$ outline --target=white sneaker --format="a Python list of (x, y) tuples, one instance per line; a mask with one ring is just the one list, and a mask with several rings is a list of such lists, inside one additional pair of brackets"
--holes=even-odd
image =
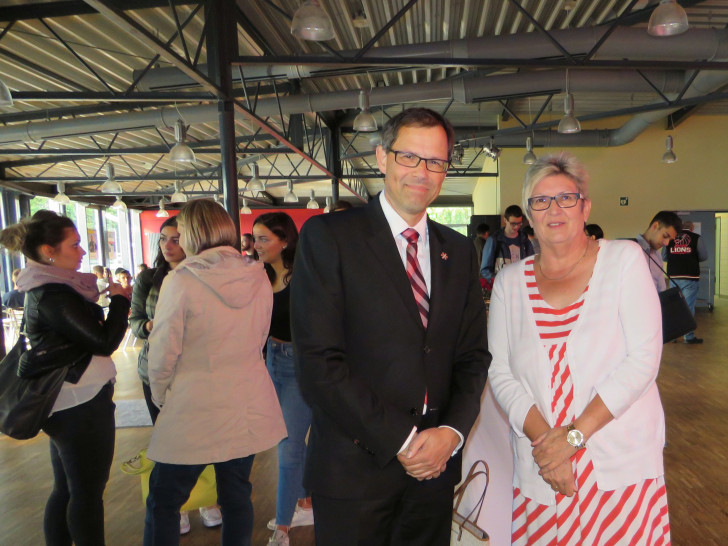
[(218, 526), (222, 524), (222, 515), (220, 510), (217, 506), (213, 506), (207, 507), (200, 507), (199, 510), (200, 516), (205, 527), (214, 527)]
[(189, 515), (187, 511), (181, 511), (180, 514), (180, 535), (187, 534), (190, 530), (190, 526)]
[[(290, 528), (302, 526), (309, 526), (314, 524), (313, 508), (303, 508), (297, 504), (293, 516), (290, 526)], [(276, 530), (276, 520), (274, 518), (268, 521), (267, 528), (270, 530)]]
[(270, 538), (268, 542), (268, 546), (289, 546), (289, 539), (288, 534), (284, 531), (279, 530), (275, 530), (273, 534)]

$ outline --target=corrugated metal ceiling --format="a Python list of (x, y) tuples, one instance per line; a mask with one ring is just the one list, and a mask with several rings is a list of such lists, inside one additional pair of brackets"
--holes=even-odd
[[(0, 77), (17, 97), (12, 107), (0, 109), (0, 123), (9, 127), (39, 123), (39, 111), (46, 120), (93, 117), (126, 111), (124, 102), (118, 102), (118, 110), (95, 113), (78, 109), (106, 102), (95, 93), (113, 92), (117, 97), (131, 91), (135, 73), (151, 63), (160, 68), (173, 66), (149, 47), (100, 14), (90, 12), (83, 2), (13, 0), (0, 3)], [(375, 47), (402, 46), (477, 37), (513, 36), (513, 48), (519, 48), (524, 37), (541, 32), (606, 25), (632, 6), (627, 26), (645, 29), (649, 11), (657, 1), (603, 0), (419, 0), (379, 38)], [(97, 191), (108, 160), (115, 164), (117, 177), (135, 179), (121, 183), (125, 192), (170, 192), (176, 166), (162, 153), (142, 150), (174, 143), (173, 129), (149, 127), (117, 132), (111, 126), (108, 131), (43, 140), (0, 144), (0, 162), (6, 183), (52, 192), (52, 185), (34, 185), (27, 179), (73, 178), (69, 194)], [(289, 18), (300, 5), (299, 0), (238, 0), (238, 54), (245, 56), (331, 55), (331, 51), (355, 51), (365, 45), (408, 4), (407, 0), (321, 0), (321, 5), (333, 20), (336, 37), (325, 45), (298, 40), (289, 33)], [(250, 86), (250, 108), (257, 101), (300, 87), (300, 93), (320, 94), (336, 91), (418, 85), (461, 77), (474, 67), (433, 65), (413, 67), (403, 57), (397, 67), (370, 66), (359, 60), (346, 74), (289, 81), (263, 82)], [(194, 62), (207, 63), (205, 7), (189, 1), (176, 2), (173, 10), (167, 2), (134, 0), (133, 6), (149, 6), (142, 9), (130, 9), (124, 12), (181, 57)], [(455, 125), (475, 134), (491, 134), (501, 121), (505, 109), (499, 101), (469, 104), (439, 100), (423, 104), (445, 112)], [(262, 176), (319, 176), (320, 182), (296, 181), (300, 196), (312, 187), (319, 196), (331, 195), (330, 183), (297, 155), (276, 154), (259, 161)], [(579, 114), (591, 114), (645, 105), (659, 100), (657, 93), (633, 92), (576, 93)], [(213, 103), (196, 85), (187, 88), (147, 93), (132, 106), (135, 111), (173, 105), (184, 106)], [(692, 28), (725, 29), (728, 24), (728, 0), (684, 1)], [(204, 191), (217, 184), (220, 153), (197, 153), (196, 176), (203, 180), (186, 182), (188, 190)], [(531, 122), (545, 99), (541, 96), (508, 99), (507, 107), (526, 122)], [(452, 177), (444, 186), (443, 195), (469, 202), (475, 178)], [(219, 140), (218, 121), (191, 124), (188, 135), (192, 142)], [(370, 150), (369, 137), (362, 135), (342, 144), (344, 155)], [(344, 173), (370, 172), (374, 161), (357, 158), (344, 163)], [(67, 159), (47, 152), (63, 150), (99, 150), (99, 157)], [(555, 94), (541, 119), (557, 119), (562, 113), (562, 93)], [(728, 113), (727, 101), (715, 101), (702, 106), (696, 113), (722, 115)], [(236, 118), (236, 136), (252, 136), (257, 127), (240, 114)], [(271, 115), (266, 122), (282, 133), (292, 124), (289, 115)], [(309, 140), (307, 149), (317, 162), (326, 163), (324, 145)], [(275, 201), (282, 201), (286, 183), (276, 178), (267, 192)], [(314, 139), (320, 119), (311, 112), (304, 116), (310, 139)], [(373, 111), (382, 120), (403, 108), (402, 101)], [(482, 169), (483, 157), (473, 148), (466, 148), (466, 163), (475, 160), (471, 168)], [(481, 74), (517, 73), (518, 67), (479, 68)], [(243, 151), (250, 154), (260, 147), (279, 145), (273, 140), (258, 141)], [(109, 150), (143, 148), (134, 155), (109, 155)], [(378, 190), (378, 181), (362, 179), (371, 194)], [(191, 100), (173, 93), (193, 91), (198, 98)], [(16, 164), (24, 159), (46, 159), (40, 164)], [(74, 10), (78, 13), (56, 16), (61, 9)], [(330, 122), (336, 112), (319, 112)], [(349, 123), (357, 107), (352, 103), (348, 115)], [(241, 173), (247, 178), (249, 167), (241, 167)], [(416, 93), (407, 104), (418, 104)], [(176, 35), (181, 24), (183, 40)], [(148, 179), (165, 175), (165, 180)]]

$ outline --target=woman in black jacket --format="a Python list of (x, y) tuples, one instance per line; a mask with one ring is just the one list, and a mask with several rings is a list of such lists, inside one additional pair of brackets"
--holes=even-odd
[(153, 267), (140, 273), (133, 288), (131, 310), (129, 321), (131, 329), (136, 337), (143, 340), (143, 345), (138, 358), (138, 374), (142, 383), (144, 396), (152, 422), (156, 422), (159, 410), (152, 401), (147, 368), (147, 358), (149, 349), (148, 338), (152, 330), (157, 300), (163, 281), (167, 274), (186, 258), (185, 253), (179, 243), (179, 233), (177, 229), (177, 219), (174, 215), (163, 222), (160, 228), (160, 236), (158, 252)]
[(69, 373), (43, 429), (50, 437), (51, 460), (54, 476), (54, 486), (45, 509), (44, 532), (47, 545), (104, 545), (103, 493), (108, 479), (114, 451), (115, 433), (113, 387), (116, 369), (109, 355), (117, 348), (125, 334), (130, 303), (117, 283), (109, 282), (110, 305), (107, 319), (96, 302), (99, 296), (95, 275), (77, 272), (85, 252), (81, 247), (79, 235), (72, 221), (51, 211), (41, 210), (31, 217), (0, 232), (0, 244), (13, 251), (22, 251), (29, 262), (18, 278), (18, 289), (26, 294), (24, 317), (26, 334), (32, 345), (44, 340), (72, 341), (88, 353)]

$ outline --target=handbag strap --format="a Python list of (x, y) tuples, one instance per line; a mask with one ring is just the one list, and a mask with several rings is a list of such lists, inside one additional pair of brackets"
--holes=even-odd
[(664, 269), (662, 265), (657, 262), (651, 255), (648, 251), (643, 248), (642, 249), (646, 254), (650, 260), (658, 266), (660, 270), (669, 280), (671, 282), (679, 289), (680, 289), (676, 282), (667, 273)]
[[(460, 486), (456, 489), (454, 497), (455, 498), (454, 511), (459, 513), (458, 509), (468, 487), (478, 476), (485, 476), (485, 484), (479, 499), (471, 511), (465, 518), (466, 521), (477, 522), (480, 516), (485, 496), (489, 482), (489, 468), (487, 464), (484, 460), (477, 460), (471, 467), (466, 478)], [(482, 465), (484, 469), (478, 470), (478, 465)]]

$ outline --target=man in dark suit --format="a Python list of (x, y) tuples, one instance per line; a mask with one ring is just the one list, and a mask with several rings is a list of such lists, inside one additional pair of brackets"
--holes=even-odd
[(383, 145), (377, 148), (377, 164), (385, 176), (384, 191), (367, 206), (342, 213), (313, 217), (302, 228), (291, 286), (291, 311), (296, 368), (302, 393), (312, 407), (313, 417), (304, 480), (305, 487), (312, 492), (317, 545), (448, 545), (453, 489), (460, 479), (460, 449), (476, 417), (490, 361), (486, 339), (485, 310), (478, 281), (478, 266), (471, 240), (427, 218), (425, 209), (438, 196), (449, 165), (454, 138), (451, 124), (440, 115), (428, 109), (408, 109), (389, 120), (383, 131)]

